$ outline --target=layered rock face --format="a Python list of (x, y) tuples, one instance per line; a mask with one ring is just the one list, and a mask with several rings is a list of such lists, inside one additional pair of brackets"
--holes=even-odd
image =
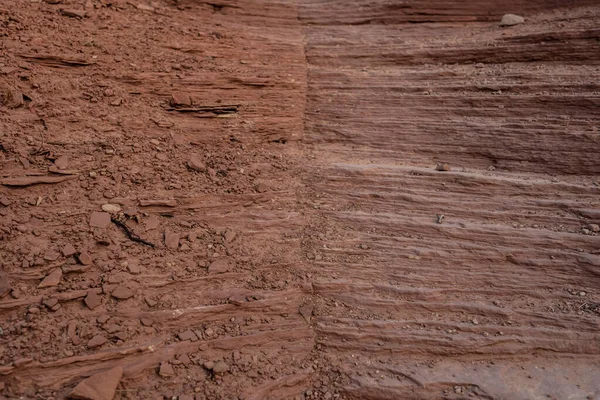
[(600, 297), (599, 284), (600, 165), (600, 8), (595, 1), (488, 1), (280, 0), (174, 1), (137, 2), (113, 0), (21, 2), (8, 0), (0, 6), (5, 35), (1, 54), (0, 177), (0, 394), (7, 397), (37, 398), (322, 399), (585, 399), (600, 395)]
[[(586, 226), (598, 221), (599, 87), (598, 7), (563, 8), (569, 2), (350, 2), (305, 2), (300, 9), (301, 20), (306, 24), (306, 54), (309, 67), (305, 138), (313, 147), (318, 172), (306, 180), (319, 196), (314, 222), (327, 237), (310, 241), (322, 256), (320, 276), (314, 290), (334, 305), (316, 326), (318, 344), (343, 361), (351, 380), (344, 393), (355, 399), (428, 398), (558, 398), (594, 396), (599, 389), (592, 377), (598, 352), (598, 303), (591, 285), (598, 280), (598, 239)], [(523, 14), (526, 23), (510, 27), (499, 27), (503, 13)]]

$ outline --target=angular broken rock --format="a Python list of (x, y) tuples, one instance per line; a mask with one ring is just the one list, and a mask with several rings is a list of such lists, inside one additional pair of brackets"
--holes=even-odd
[(50, 250), (51, 251), (48, 251), (44, 254), (43, 259), (47, 261), (55, 261), (59, 258), (60, 254), (54, 251)]
[(67, 156), (62, 156), (60, 157), (54, 161), (54, 165), (59, 169), (63, 170), (68, 168), (69, 164), (69, 160)]
[(198, 159), (199, 158), (193, 157), (188, 162), (188, 167), (193, 170), (197, 172), (205, 172), (206, 168), (203, 162)]
[(44, 288), (56, 286), (58, 285), (61, 279), (62, 275), (62, 270), (59, 268), (57, 268), (44, 278), (40, 284), (39, 283), (38, 288)]
[(103, 336), (99, 335), (95, 335), (87, 344), (88, 349), (89, 348), (93, 348), (101, 346), (107, 342), (107, 339)]
[(178, 333), (178, 338), (182, 341), (188, 341), (186, 340), (194, 341), (198, 340), (198, 338), (194, 332), (190, 330), (186, 330), (186, 331), (179, 334)]
[(238, 295), (234, 295), (228, 298), (229, 303), (240, 306), (241, 305), (247, 301), (246, 296), (241, 295), (237, 294)]
[(125, 300), (130, 298), (134, 296), (134, 293), (130, 289), (122, 285), (117, 287), (112, 291), (111, 295), (115, 298), (121, 300)]
[(229, 371), (230, 366), (223, 361), (219, 361), (217, 362), (216, 362), (212, 369), (213, 373), (218, 374), (222, 374)]
[(95, 290), (92, 289), (87, 292), (87, 296), (85, 297), (84, 301), (87, 307), (91, 310), (95, 309), (97, 307), (101, 304), (101, 297), (97, 294)]
[(91, 227), (104, 228), (108, 227), (110, 225), (111, 219), (110, 214), (106, 212), (99, 212), (93, 211), (90, 217), (90, 221), (89, 223)]
[(521, 16), (513, 14), (505, 14), (502, 18), (501, 23), (500, 21), (500, 26), (513, 26), (519, 24), (525, 23), (525, 19)]
[(58, 303), (59, 302), (57, 298), (52, 298), (44, 300), (42, 302), (47, 308), (51, 309), (55, 307)]
[(122, 377), (123, 371), (122, 367), (116, 367), (107, 371), (95, 374), (79, 383), (73, 390), (69, 396), (70, 399), (93, 400), (113, 400), (117, 388)]
[(182, 93), (173, 93), (171, 96), (170, 102), (171, 106), (176, 107), (191, 107), (192, 105), (192, 101), (189, 95)]
[(75, 254), (76, 254), (76, 249), (71, 244), (67, 244), (66, 247), (65, 245), (61, 251), (65, 257), (69, 257)]
[(149, 297), (145, 297), (144, 299), (146, 303), (149, 307), (155, 307), (158, 303), (157, 301)]
[(111, 317), (107, 314), (101, 314), (96, 320), (98, 323), (103, 324), (107, 322), (110, 318)]
[(0, 90), (0, 105), (2, 104), (9, 108), (18, 108), (24, 104), (24, 99), (23, 95), (20, 91), (13, 88), (7, 87), (2, 87)]
[(233, 242), (236, 236), (236, 232), (232, 230), (227, 230), (224, 235), (224, 238), (225, 242), (229, 243)]
[(130, 261), (127, 266), (127, 269), (130, 274), (136, 275), (141, 273), (141, 269), (137, 262), (131, 261)]
[(177, 233), (172, 232), (168, 230), (166, 230), (164, 236), (165, 244), (167, 248), (173, 249), (177, 249), (179, 245), (180, 235)]
[(308, 304), (304, 305), (299, 308), (299, 312), (308, 324), (310, 324), (312, 315), (313, 315), (313, 306)]
[(145, 220), (145, 225), (147, 230), (152, 230), (157, 229), (160, 224), (160, 220), (154, 215), (150, 215), (146, 221)]
[(159, 370), (159, 375), (162, 377), (170, 377), (175, 375), (175, 372), (173, 368), (170, 363), (163, 362), (165, 363), (161, 363)]
[(232, 265), (230, 264), (232, 264), (230, 260), (226, 258), (221, 258), (211, 263), (208, 269), (209, 274), (210, 273), (223, 273), (227, 272), (231, 269)]

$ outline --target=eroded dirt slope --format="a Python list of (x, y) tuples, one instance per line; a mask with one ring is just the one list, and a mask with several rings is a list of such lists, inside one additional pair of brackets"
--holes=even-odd
[[(293, 1), (129, 1), (111, 0), (23, 2), (7, 0), (0, 7), (2, 107), (0, 111), (1, 175), (0, 394), (8, 398), (65, 398), (85, 377), (111, 370), (117, 398), (242, 399), (461, 399), (593, 399), (600, 396), (599, 293), (599, 171), (600, 71), (599, 10), (594, 1), (485, 2)], [(498, 22), (506, 11), (525, 15), (526, 23), (502, 29)]]

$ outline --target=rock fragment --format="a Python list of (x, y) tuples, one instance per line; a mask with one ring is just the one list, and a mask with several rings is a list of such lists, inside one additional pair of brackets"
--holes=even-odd
[(91, 213), (89, 225), (92, 227), (102, 228), (106, 228), (110, 225), (111, 219), (110, 214), (106, 212), (97, 212), (95, 211)]
[(84, 298), (84, 302), (89, 309), (92, 310), (99, 306), (101, 303), (101, 298), (94, 289), (88, 291), (86, 297)]
[(175, 372), (171, 364), (166, 362), (161, 363), (158, 374), (162, 377), (171, 377), (175, 375)]
[(47, 308), (52, 309), (57, 305), (58, 305), (58, 301), (59, 302), (57, 298), (52, 298), (41, 301), (43, 302), (41, 303), (47, 307)]
[(170, 104), (173, 107), (191, 107), (192, 105), (192, 101), (189, 95), (182, 93), (174, 93), (171, 95)]
[(227, 230), (224, 235), (224, 238), (225, 242), (229, 243), (233, 242), (236, 236), (236, 232), (232, 230)]
[(436, 171), (442, 171), (444, 172), (451, 171), (451, 167), (446, 163), (437, 163), (436, 167)]
[(213, 361), (207, 361), (203, 363), (204, 368), (208, 370), (212, 370), (215, 364)]
[(513, 14), (505, 14), (502, 18), (501, 23), (500, 21), (500, 26), (512, 26), (524, 23), (525, 19), (521, 16)]
[(56, 286), (58, 285), (61, 279), (62, 275), (62, 271), (60, 268), (56, 268), (58, 269), (53, 270), (50, 274), (46, 276), (38, 286), (38, 288), (44, 288)]
[(141, 269), (137, 262), (129, 262), (127, 266), (127, 269), (130, 274), (137, 275), (141, 273)]
[(169, 230), (166, 230), (164, 234), (164, 238), (166, 247), (172, 249), (177, 249), (179, 245), (180, 235)]
[(148, 218), (145, 222), (145, 226), (147, 230), (152, 230), (157, 229), (160, 224), (160, 220), (154, 215), (152, 215), (148, 217)]
[(187, 330), (183, 332), (179, 334), (178, 333), (178, 338), (182, 341), (187, 341), (187, 340), (191, 341), (195, 341), (199, 339), (198, 338), (194, 332), (190, 330)]
[(82, 252), (84, 253), (79, 254), (79, 256), (77, 257), (80, 263), (84, 265), (91, 265), (92, 263), (92, 258), (88, 253)]
[(0, 90), (0, 104), (2, 104), (9, 108), (17, 108), (24, 105), (24, 101), (23, 94), (19, 91), (13, 88), (6, 87), (2, 87)]
[(35, 306), (31, 306), (28, 310), (28, 313), (33, 314), (39, 314), (41, 309), (34, 305)]
[(224, 374), (224, 373), (229, 371), (229, 365), (223, 361), (220, 361), (216, 362), (212, 369), (213, 373), (218, 374)]
[(228, 298), (229, 303), (232, 304), (240, 306), (247, 301), (246, 296), (241, 295), (237, 294), (239, 295), (234, 295)]
[(118, 386), (123, 375), (123, 371), (122, 367), (116, 367), (107, 371), (95, 374), (79, 383), (70, 394), (69, 398), (73, 399), (90, 400), (113, 400)]
[(255, 186), (255, 190), (259, 193), (264, 193), (268, 191), (269, 189), (269, 187), (264, 183), (259, 183)]
[(75, 254), (76, 254), (76, 250), (73, 245), (69, 244), (68, 244), (64, 246), (61, 251), (64, 257), (69, 257)]
[(134, 293), (128, 288), (124, 286), (120, 285), (121, 286), (118, 286), (112, 291), (111, 296), (119, 300), (125, 300), (130, 298), (134, 296)]
[(313, 313), (313, 306), (308, 304), (300, 307), (299, 310), (300, 315), (304, 318), (307, 323), (310, 324)]
[(77, 18), (81, 19), (85, 17), (87, 13), (83, 10), (68, 9), (64, 9), (60, 11), (62, 15), (72, 18)]
[(107, 212), (108, 213), (117, 213), (121, 211), (121, 207), (117, 204), (103, 204), (101, 207), (103, 211)]
[(204, 172), (206, 171), (206, 167), (202, 161), (195, 157), (192, 157), (188, 162), (188, 167), (193, 170), (197, 172)]
[(216, 274), (228, 272), (231, 268), (231, 263), (229, 259), (225, 258), (220, 258), (220, 259), (213, 261), (210, 265), (207, 272)]
[(13, 365), (16, 367), (21, 367), (25, 365), (29, 364), (34, 360), (31, 358), (19, 358), (13, 361)]
[(103, 336), (99, 335), (95, 335), (87, 344), (87, 347), (90, 348), (94, 348), (99, 347), (106, 343), (107, 341), (107, 339)]
[(69, 160), (67, 156), (61, 156), (54, 161), (54, 164), (58, 169), (63, 170), (67, 169), (69, 166)]
[(144, 299), (146, 303), (149, 307), (155, 307), (158, 303), (157, 301), (149, 297), (144, 298)]
[(185, 365), (189, 365), (191, 362), (187, 354), (183, 354), (178, 357), (178, 361)]
[(55, 251), (50, 250), (45, 253), (43, 258), (47, 261), (55, 261), (59, 258), (60, 254)]

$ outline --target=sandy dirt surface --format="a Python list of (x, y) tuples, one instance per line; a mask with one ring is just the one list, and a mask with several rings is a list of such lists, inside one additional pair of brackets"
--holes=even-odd
[[(214, 0), (43, 0), (3, 0), (0, 9), (0, 398), (45, 399), (282, 399), (600, 399), (600, 7), (595, 0), (554, 1)], [(501, 28), (504, 13), (524, 15), (525, 23)]]

